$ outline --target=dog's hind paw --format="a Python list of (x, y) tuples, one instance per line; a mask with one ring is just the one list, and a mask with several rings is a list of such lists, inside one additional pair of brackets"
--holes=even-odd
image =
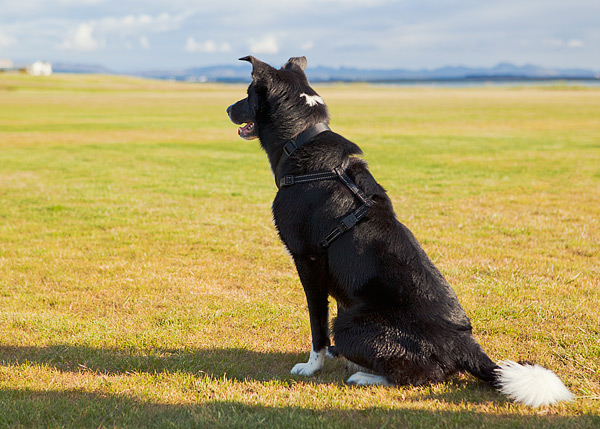
[(327, 349), (323, 348), (318, 352), (311, 350), (310, 356), (308, 362), (304, 363), (298, 363), (292, 368), (291, 373), (297, 375), (310, 376), (322, 369), (324, 360), (326, 353)]
[(382, 376), (363, 372), (357, 372), (346, 380), (346, 383), (349, 384), (361, 386), (372, 385), (382, 385), (386, 386), (391, 385), (386, 378)]

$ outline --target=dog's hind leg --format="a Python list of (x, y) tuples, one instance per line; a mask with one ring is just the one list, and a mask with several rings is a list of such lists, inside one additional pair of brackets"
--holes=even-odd
[(435, 358), (432, 353), (435, 349), (412, 330), (405, 328), (401, 320), (397, 320), (398, 316), (385, 314), (362, 307), (356, 307), (345, 312), (336, 318), (333, 329), (336, 346), (341, 356), (374, 372), (374, 376), (365, 376), (363, 370), (352, 376), (347, 382), (357, 384), (372, 384), (419, 385), (429, 381), (442, 381), (446, 373), (445, 369)]
[(347, 359), (347, 369), (354, 373), (345, 382), (349, 384), (362, 386), (369, 385), (389, 385), (391, 384), (387, 378), (376, 371), (372, 372), (375, 368), (375, 358), (376, 354), (373, 346), (377, 338), (381, 332), (381, 327), (373, 323), (359, 310), (355, 308), (349, 311), (339, 312), (333, 324), (335, 342), (337, 350), (341, 356)]

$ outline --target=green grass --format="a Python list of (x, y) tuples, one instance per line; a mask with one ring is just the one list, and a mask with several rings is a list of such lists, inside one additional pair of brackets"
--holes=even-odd
[(193, 85), (115, 77), (57, 75), (47, 78), (0, 74), (0, 427), (280, 426), (285, 427), (599, 427), (600, 423), (600, 90), (565, 87), (549, 88), (412, 89), (346, 85), (317, 87), (331, 109), (333, 129), (360, 144), (375, 176), (389, 192), (400, 218), (414, 233), (454, 287), (473, 324), (476, 336), (492, 359), (532, 360), (555, 370), (577, 396), (576, 402), (535, 410), (512, 403), (470, 376), (458, 374), (446, 383), (419, 387), (350, 387), (342, 384), (348, 374), (340, 362), (328, 362), (320, 375), (307, 379), (289, 374), (292, 365), (307, 358), (310, 340), (306, 303), (295, 270), (272, 226), (270, 205), (276, 190), (266, 160), (257, 143), (239, 140), (224, 108), (244, 95), (244, 86)]

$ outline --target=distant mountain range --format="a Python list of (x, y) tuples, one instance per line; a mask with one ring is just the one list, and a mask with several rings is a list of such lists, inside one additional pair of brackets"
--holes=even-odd
[(53, 72), (60, 73), (92, 74), (120, 74), (114, 72), (109, 69), (102, 66), (98, 65), (67, 63), (56, 63), (52, 63)]
[[(332, 82), (336, 81), (351, 82), (361, 82), (441, 81), (456, 80), (538, 80), (559, 79), (596, 80), (600, 79), (600, 72), (591, 70), (572, 68), (548, 68), (531, 65), (518, 66), (508, 63), (501, 63), (491, 68), (450, 66), (433, 69), (410, 70), (406, 69), (381, 69), (335, 68), (318, 66), (307, 70), (308, 79), (312, 82)], [(250, 81), (249, 65), (221, 66), (214, 66), (176, 70), (155, 70), (126, 73), (117, 73), (100, 66), (76, 64), (64, 64), (58, 63), (53, 65), (54, 72), (124, 74), (150, 78), (198, 82), (246, 82)]]

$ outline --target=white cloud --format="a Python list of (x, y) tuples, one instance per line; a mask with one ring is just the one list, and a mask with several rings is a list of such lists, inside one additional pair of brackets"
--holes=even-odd
[(104, 2), (104, 0), (60, 0), (59, 3), (64, 4), (70, 6), (91, 5), (100, 4)]
[(101, 32), (113, 32), (119, 35), (130, 35), (143, 31), (157, 33), (179, 29), (181, 22), (185, 19), (184, 15), (172, 15), (168, 13), (162, 13), (155, 16), (146, 14), (134, 15), (132, 14), (120, 17), (106, 17), (92, 22), (95, 27)]
[(61, 45), (63, 49), (79, 51), (94, 51), (102, 47), (119, 46), (132, 50), (136, 45), (147, 51), (151, 46), (146, 34), (151, 33), (162, 33), (178, 29), (186, 15), (172, 15), (168, 13), (162, 13), (154, 16), (146, 14), (135, 15), (131, 14), (119, 17), (106, 17), (96, 20), (79, 23), (75, 29), (71, 30)]
[(549, 46), (555, 48), (580, 48), (584, 46), (584, 42), (579, 39), (572, 39), (566, 40), (553, 38), (551, 39), (547, 39), (543, 41), (544, 46)]
[(314, 43), (313, 41), (309, 41), (302, 44), (301, 44), (300, 48), (303, 50), (309, 50), (313, 48), (314, 47)]
[(194, 37), (189, 36), (184, 49), (188, 52), (192, 53), (197, 52), (209, 53), (224, 52), (231, 52), (231, 47), (229, 43), (225, 42), (219, 44), (211, 40), (208, 40), (204, 42), (199, 42), (194, 39)]
[(277, 54), (279, 51), (279, 46), (275, 37), (273, 36), (266, 36), (261, 39), (250, 39), (250, 43), (249, 48), (252, 53), (257, 54)]
[(105, 45), (103, 41), (95, 38), (93, 34), (94, 30), (94, 25), (87, 23), (81, 23), (76, 30), (72, 31), (62, 45), (63, 48), (68, 50), (83, 51), (93, 51)]
[(145, 36), (141, 36), (139, 39), (140, 46), (144, 49), (147, 50), (151, 49), (150, 48), (150, 44), (148, 38)]
[(584, 44), (581, 40), (577, 39), (571, 39), (567, 41), (567, 46), (571, 48), (578, 48), (583, 46)]
[(17, 40), (15, 38), (2, 33), (0, 33), (0, 48), (8, 48), (13, 46), (17, 44)]

